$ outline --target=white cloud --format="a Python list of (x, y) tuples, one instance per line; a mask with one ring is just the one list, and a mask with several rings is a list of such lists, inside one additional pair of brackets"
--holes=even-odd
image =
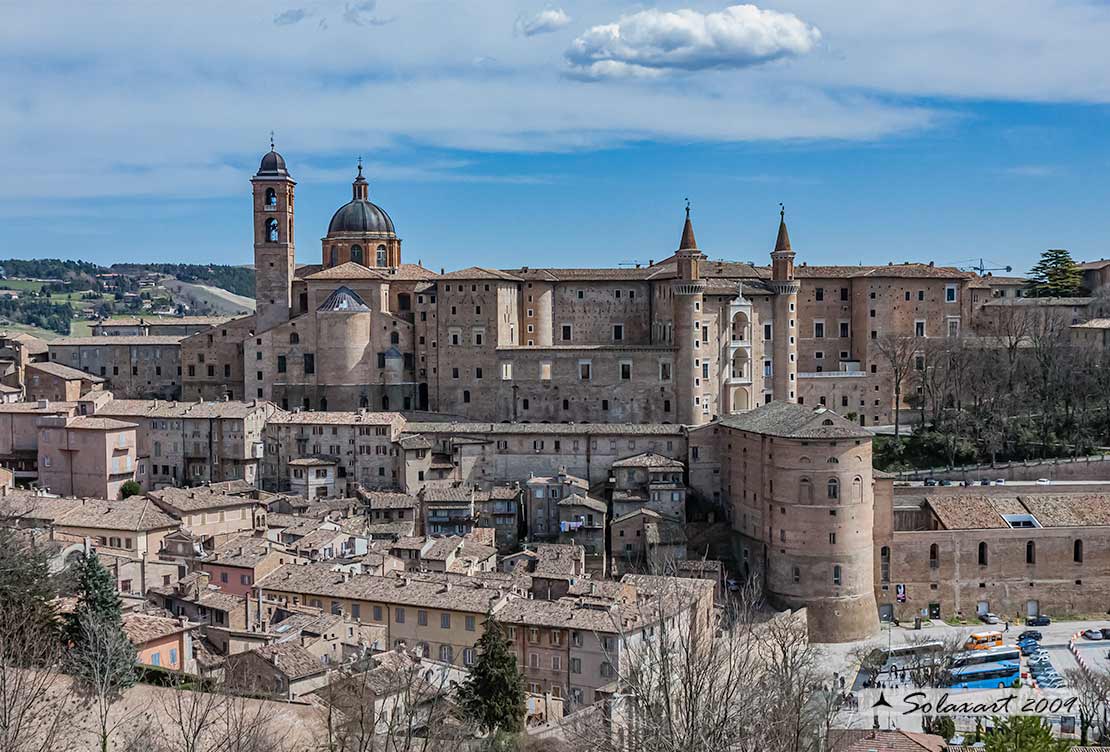
[(530, 37), (536, 35), (550, 33), (564, 28), (570, 24), (572, 19), (562, 8), (555, 8), (545, 10), (536, 15), (529, 18), (518, 18), (516, 25), (517, 33)]
[(769, 10), (747, 4), (727, 7), (722, 11), (705, 14), (689, 9), (668, 12), (651, 9), (621, 17), (617, 22), (594, 26), (575, 39), (565, 54), (572, 70), (593, 78), (613, 75), (623, 78), (632, 77), (629, 68), (642, 68), (644, 75), (665, 71), (687, 71), (746, 68), (783, 58), (806, 54), (813, 50), (822, 37), (820, 31), (792, 14)]

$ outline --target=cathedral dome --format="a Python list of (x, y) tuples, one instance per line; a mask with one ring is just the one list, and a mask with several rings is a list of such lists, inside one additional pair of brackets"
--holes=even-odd
[(257, 176), (262, 177), (289, 177), (289, 175), (284, 158), (271, 148), (271, 151), (265, 154), (262, 158)]
[(348, 233), (368, 233), (382, 235), (395, 236), (395, 230), (392, 220), (383, 209), (366, 199), (354, 199), (336, 211), (329, 224), (328, 235)]

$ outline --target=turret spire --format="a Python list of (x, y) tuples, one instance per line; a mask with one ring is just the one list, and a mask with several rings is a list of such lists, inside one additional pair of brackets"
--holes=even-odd
[(687, 197), (685, 206), (686, 216), (682, 236), (680, 242), (679, 251), (688, 250), (697, 250), (697, 245), (690, 216), (691, 209), (689, 200)]
[(357, 175), (352, 184), (352, 194), (354, 200), (368, 200), (368, 184), (362, 173), (363, 169), (361, 154), (357, 161)]
[(780, 223), (774, 251), (791, 251), (791, 245), (785, 221), (785, 206), (780, 202)]

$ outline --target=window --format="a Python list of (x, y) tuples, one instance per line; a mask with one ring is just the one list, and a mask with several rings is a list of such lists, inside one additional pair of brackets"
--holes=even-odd
[(814, 321), (814, 338), (824, 338), (824, 321)]
[(840, 288), (840, 301), (848, 301), (849, 297), (849, 288)]
[(939, 566), (939, 547), (936, 543), (930, 545), (929, 554), (929, 565), (931, 569), (937, 569)]
[(1036, 549), (1035, 542), (1029, 540), (1026, 545), (1026, 564), (1036, 564)]
[(472, 648), (464, 648), (463, 657), (464, 665), (468, 666), (472, 666), (475, 662), (475, 650)]
[(451, 625), (451, 613), (445, 612), (441, 614), (441, 629), (450, 629)]
[(277, 199), (275, 190), (272, 188), (267, 188), (265, 195), (265, 206), (277, 206)]
[(475, 631), (476, 627), (476, 618), (472, 615), (467, 615), (465, 618), (465, 627), (466, 631)]
[(815, 301), (824, 301), (824, 292), (823, 288), (819, 287), (815, 289)]
[(981, 566), (987, 566), (988, 562), (988, 545), (985, 541), (978, 544), (978, 564)]
[(569, 324), (564, 324), (561, 328), (561, 339), (564, 341), (570, 341), (572, 338), (572, 326)]
[(1083, 540), (1076, 540), (1073, 544), (1073, 561), (1076, 563), (1083, 563)]
[(285, 355), (279, 355), (277, 358), (277, 373), (286, 373), (287, 369), (287, 361)]
[(659, 380), (665, 382), (671, 380), (671, 373), (672, 363), (664, 361), (659, 363)]
[(838, 564), (833, 566), (833, 584), (838, 586), (842, 584), (842, 566)]
[(441, 645), (439, 651), (439, 658), (441, 662), (448, 663), (453, 662), (453, 647), (450, 645)]
[(396, 608), (395, 621), (399, 624), (405, 624), (405, 608), (400, 608)]
[(387, 258), (386, 247), (383, 245), (379, 245), (376, 250), (376, 266), (383, 267), (387, 265)]
[(839, 336), (842, 338), (847, 338), (850, 336), (849, 331), (849, 322), (841, 321), (839, 324)]
[(364, 261), (363, 248), (359, 245), (356, 244), (351, 247), (351, 262), (362, 264)]
[(946, 320), (947, 328), (947, 337), (958, 337), (960, 330), (960, 318), (950, 317)]
[(315, 373), (314, 355), (310, 353), (303, 354), (304, 373), (307, 375)]
[(423, 610), (418, 610), (417, 617), (418, 615), (418, 626), (427, 626), (427, 612)]
[(945, 301), (951, 303), (956, 302), (957, 298), (957, 286), (953, 284), (946, 285), (945, 294)]
[(278, 223), (276, 219), (271, 218), (266, 221), (266, 238), (268, 242), (274, 243), (279, 242), (279, 236)]
[(620, 379), (624, 381), (631, 380), (632, 363), (627, 361), (623, 361), (619, 364), (620, 374)]
[(800, 581), (801, 572), (800, 574), (800, 567), (794, 566), (792, 569), (792, 580), (794, 584), (798, 584)]
[(613, 327), (613, 341), (622, 341), (623, 337), (624, 329), (622, 324), (614, 324)]
[(505, 362), (501, 364), (501, 379), (507, 381), (512, 380), (513, 376), (513, 370), (511, 362)]
[(773, 333), (772, 328), (772, 324), (766, 323), (764, 325), (764, 340), (771, 340)]
[(837, 479), (833, 478), (828, 480), (827, 487), (827, 495), (829, 499), (839, 499), (839, 483)]
[(570, 672), (574, 674), (581, 674), (581, 658), (570, 658)]
[(923, 320), (916, 320), (914, 324), (915, 328), (915, 336), (920, 337), (926, 337), (925, 326), (926, 322)]
[(579, 361), (579, 376), (580, 380), (585, 381), (591, 380), (591, 375), (592, 373), (590, 361)]

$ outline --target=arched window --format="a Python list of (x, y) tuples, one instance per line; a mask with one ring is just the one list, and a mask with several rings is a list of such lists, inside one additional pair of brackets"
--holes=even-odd
[(329, 258), (329, 266), (333, 267), (338, 265), (338, 246), (332, 245), (330, 249)]
[(400, 340), (398, 332), (394, 331), (390, 333), (390, 341), (392, 345), (398, 345)]
[(838, 586), (842, 584), (842, 570), (841, 565), (838, 564), (833, 566), (833, 584)]
[(471, 399), (470, 391), (468, 390), (464, 390), (463, 393), (463, 402), (466, 403), (470, 403)]
[(827, 495), (829, 499), (839, 499), (839, 484), (838, 479), (832, 478), (828, 480), (827, 487)]
[(299, 344), (299, 334), (293, 331), (289, 336), (289, 344)]
[(826, 419), (822, 421), (822, 425), (825, 426), (830, 426), (834, 425), (833, 421), (830, 419)]
[(268, 206), (277, 206), (277, 199), (275, 190), (272, 188), (267, 188), (265, 195), (265, 204)]
[(388, 411), (390, 408), (390, 401), (388, 395), (383, 395), (381, 401), (383, 411)]
[(364, 260), (363, 255), (363, 248), (359, 245), (356, 244), (351, 246), (351, 256), (350, 261), (357, 263), (362, 264)]
[(852, 501), (858, 502), (862, 500), (862, 492), (863, 482), (861, 477), (857, 476), (853, 479), (852, 490)]
[(938, 568), (939, 562), (939, 546), (935, 543), (930, 545), (929, 554), (929, 562), (930, 568), (934, 569)]
[(1073, 544), (1073, 561), (1076, 563), (1082, 563), (1084, 554), (1083, 549), (1083, 540), (1076, 540)]
[(279, 242), (279, 238), (278, 223), (276, 219), (271, 218), (266, 221), (266, 236), (268, 242)]
[(328, 407), (327, 398), (320, 398), (320, 411), (327, 411)]
[(807, 478), (802, 478), (800, 481), (799, 495), (802, 502), (812, 502), (813, 498), (813, 490), (811, 481)]
[(376, 260), (377, 266), (382, 267), (387, 266), (387, 260), (386, 245), (379, 245), (376, 250)]
[(1028, 541), (1026, 547), (1026, 560), (1027, 564), (1036, 564), (1036, 549), (1035, 542), (1031, 541)]
[(834, 457), (829, 457), (827, 460), (827, 464), (839, 464), (839, 462), (838, 458)]
[(988, 545), (985, 541), (978, 544), (978, 564), (985, 567), (988, 563)]

